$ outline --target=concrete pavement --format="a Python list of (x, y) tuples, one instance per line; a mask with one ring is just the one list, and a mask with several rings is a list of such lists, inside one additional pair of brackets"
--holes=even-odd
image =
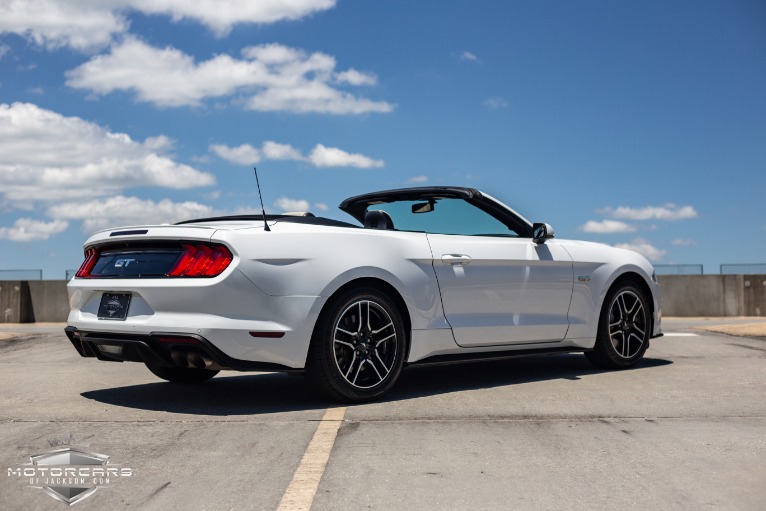
[[(581, 355), (530, 357), (501, 362), (408, 370), (385, 401), (346, 408), (340, 416), (311, 509), (625, 509), (765, 509), (766, 500), (766, 341), (698, 331), (701, 320), (664, 320), (665, 337), (654, 341), (644, 361), (631, 371), (607, 372), (593, 369)], [(77, 509), (277, 509), (328, 409), (339, 405), (313, 396), (300, 378), (277, 374), (223, 373), (204, 385), (189, 387), (160, 382), (140, 364), (105, 363), (79, 357), (56, 324), (20, 332), (24, 335), (0, 342), (0, 444), (0, 509), (63, 509), (67, 508), (14, 473), (34, 455), (53, 450), (48, 440), (69, 438), (88, 444), (90, 451), (110, 456), (109, 463), (132, 470), (131, 477), (117, 478), (77, 505)]]

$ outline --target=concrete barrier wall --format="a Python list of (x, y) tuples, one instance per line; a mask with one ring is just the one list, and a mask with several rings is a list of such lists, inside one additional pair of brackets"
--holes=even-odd
[(69, 306), (66, 288), (67, 281), (63, 280), (49, 281), (0, 281), (0, 323), (62, 322), (67, 320)]
[[(685, 276), (667, 275), (658, 277), (662, 287), (663, 297), (662, 311), (664, 316), (759, 316), (766, 315), (766, 275), (695, 275)], [(66, 289), (67, 281), (0, 281), (0, 323), (57, 322), (64, 322), (68, 315), (69, 307)]]
[(766, 314), (766, 275), (694, 275), (684, 276), (668, 275), (658, 277), (663, 293), (662, 311), (664, 316), (761, 316)]
[(60, 322), (66, 320), (70, 309), (66, 288), (67, 280), (55, 281), (49, 281), (29, 281), (29, 287), (31, 310), (31, 322)]
[(29, 309), (29, 287), (27, 281), (0, 281), (0, 322), (5, 323), (22, 323), (29, 322), (28, 307)]

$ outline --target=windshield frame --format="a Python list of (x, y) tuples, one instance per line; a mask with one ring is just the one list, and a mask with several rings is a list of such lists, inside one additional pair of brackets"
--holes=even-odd
[(511, 230), (517, 233), (520, 238), (532, 238), (532, 223), (503, 203), (495, 198), (476, 189), (460, 187), (419, 187), (383, 191), (370, 193), (352, 197), (345, 200), (338, 207), (363, 224), (366, 212), (378, 204), (406, 201), (428, 201), (434, 199), (461, 199), (498, 220)]

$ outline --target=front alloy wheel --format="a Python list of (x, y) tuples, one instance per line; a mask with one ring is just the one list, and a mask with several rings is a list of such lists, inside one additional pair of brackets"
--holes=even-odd
[(308, 375), (330, 396), (349, 401), (363, 401), (379, 397), (393, 386), (403, 366), (406, 343), (403, 322), (397, 307), (386, 296), (376, 289), (367, 288), (349, 291), (329, 305), (318, 324), (309, 357)]
[(651, 314), (647, 304), (647, 300), (642, 290), (632, 283), (626, 282), (611, 290), (605, 301), (599, 324), (597, 339), (593, 352), (586, 352), (586, 357), (596, 366), (607, 369), (632, 367), (642, 358), (649, 345), (651, 330)]

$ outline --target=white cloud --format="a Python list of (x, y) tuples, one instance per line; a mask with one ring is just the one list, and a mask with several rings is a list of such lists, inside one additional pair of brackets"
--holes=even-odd
[(615, 247), (634, 251), (653, 261), (659, 261), (666, 253), (666, 251), (655, 247), (647, 240), (642, 238), (638, 238), (629, 243), (616, 244)]
[(605, 220), (601, 221), (588, 221), (579, 229), (585, 232), (602, 234), (609, 233), (626, 233), (635, 232), (636, 228), (633, 226), (624, 222), (612, 220)]
[(316, 167), (349, 167), (364, 168), (383, 167), (385, 163), (381, 160), (376, 160), (360, 154), (352, 154), (337, 148), (327, 147), (318, 143), (307, 158), (299, 150), (288, 144), (282, 144), (271, 141), (265, 141), (260, 149), (249, 144), (245, 144), (235, 147), (231, 147), (220, 144), (214, 144), (210, 146), (210, 150), (223, 159), (238, 164), (256, 163), (262, 159), (294, 161), (304, 161)]
[(142, 142), (132, 140), (127, 134), (111, 132), (100, 126), (77, 117), (67, 117), (28, 103), (0, 104), (0, 196), (17, 207), (28, 207), (30, 202), (55, 201), (112, 194), (129, 187), (150, 186), (181, 189), (214, 185), (214, 176), (177, 162), (161, 152), (172, 145), (167, 137), (154, 137)]
[(309, 211), (310, 207), (309, 202), (305, 200), (301, 199), (295, 199), (284, 197), (279, 197), (275, 202), (275, 206), (285, 212), (305, 212)]
[(494, 109), (503, 109), (508, 107), (508, 103), (504, 98), (498, 97), (489, 98), (483, 102), (483, 105), (489, 108)]
[(336, 0), (160, 0), (7, 0), (0, 3), (0, 33), (15, 33), (51, 50), (65, 46), (80, 50), (90, 50), (109, 44), (115, 36), (126, 33), (130, 25), (125, 15), (133, 10), (146, 14), (169, 15), (173, 21), (191, 19), (208, 27), (218, 36), (226, 35), (236, 23), (270, 23), (282, 20), (295, 20), (334, 7)]
[(667, 204), (663, 206), (650, 206), (639, 208), (624, 207), (612, 208), (604, 208), (598, 211), (601, 214), (617, 219), (642, 220), (657, 220), (674, 221), (697, 218), (699, 213), (691, 206), (678, 206), (674, 204)]
[(423, 175), (418, 175), (420, 176), (415, 176), (408, 179), (409, 184), (410, 183), (423, 183), (427, 182), (429, 178), (427, 176)]
[(321, 144), (317, 144), (309, 156), (309, 160), (315, 167), (345, 167), (368, 168), (379, 168), (384, 166), (383, 160), (376, 160), (357, 153), (353, 154), (349, 153), (337, 148), (328, 148)]
[(329, 210), (329, 208), (327, 204), (323, 203), (315, 203), (314, 206), (315, 209), (324, 212)]
[(121, 225), (135, 225), (172, 223), (187, 219), (214, 216), (218, 213), (210, 206), (191, 201), (183, 202), (174, 202), (168, 199), (157, 201), (119, 195), (112, 197), (81, 202), (72, 202), (53, 205), (48, 208), (48, 215), (56, 219), (83, 220), (82, 226), (84, 231), (91, 232), (101, 229), (115, 227)]
[(467, 51), (463, 51), (460, 55), (460, 60), (464, 61), (479, 62), (479, 60), (477, 56), (471, 52)]
[(362, 98), (332, 86), (336, 76), (357, 77), (355, 85), (369, 85), (362, 77), (370, 77), (354, 70), (335, 74), (336, 61), (333, 57), (319, 52), (308, 54), (304, 51), (277, 44), (271, 44), (249, 47), (242, 50), (243, 60), (226, 55), (218, 55), (206, 61), (196, 63), (193, 57), (172, 47), (156, 48), (130, 36), (119, 44), (113, 46), (109, 54), (97, 56), (66, 73), (69, 87), (86, 89), (98, 94), (106, 94), (121, 90), (134, 92), (139, 101), (151, 103), (159, 107), (197, 106), (209, 98), (237, 95), (246, 96), (241, 103), (248, 109), (263, 111), (285, 111), (295, 113), (359, 114), (393, 111), (393, 105)]
[(266, 141), (261, 148), (265, 158), (272, 160), (304, 160), (304, 158), (300, 151), (287, 144), (282, 144), (271, 141)]
[(6, 44), (0, 44), (0, 59), (1, 61), (3, 57), (10, 52), (11, 48)]
[(14, 223), (12, 227), (0, 227), (0, 239), (6, 239), (11, 241), (22, 242), (41, 240), (46, 240), (51, 236), (62, 232), (68, 228), (68, 222), (61, 220), (54, 220), (51, 222), (47, 222), (26, 218), (19, 218)]
[(335, 81), (341, 83), (346, 83), (357, 86), (371, 86), (377, 84), (377, 76), (372, 73), (368, 73), (360, 72), (354, 69), (349, 69), (349, 70), (335, 74)]
[(282, 20), (296, 20), (307, 16), (319, 11), (330, 9), (336, 4), (336, 0), (193, 0), (123, 0), (131, 7), (147, 14), (165, 14), (171, 16), (174, 21), (185, 19), (192, 19), (207, 26), (220, 36), (226, 35), (233, 26), (238, 23), (271, 23)]
[(258, 163), (261, 159), (260, 151), (256, 148), (249, 144), (245, 144), (235, 147), (230, 147), (220, 144), (214, 144), (210, 146), (210, 150), (223, 159), (230, 162), (243, 165), (250, 165)]
[(693, 246), (698, 244), (696, 240), (692, 239), (684, 239), (676, 238), (671, 241), (671, 244), (675, 246)]
[(359, 98), (347, 92), (332, 88), (324, 81), (316, 77), (310, 80), (303, 77), (298, 77), (299, 83), (292, 83), (285, 86), (268, 87), (250, 98), (245, 104), (248, 109), (260, 111), (284, 111), (294, 113), (321, 113), (339, 115), (358, 115), (370, 113), (387, 113), (392, 111), (395, 106), (386, 102), (377, 102), (364, 98)]
[(129, 25), (124, 16), (116, 11), (118, 1), (88, 2), (73, 0), (12, 0), (0, 2), (0, 33), (14, 33), (50, 49), (54, 49), (67, 46), (79, 50), (88, 50), (108, 44), (114, 35), (125, 32)]

